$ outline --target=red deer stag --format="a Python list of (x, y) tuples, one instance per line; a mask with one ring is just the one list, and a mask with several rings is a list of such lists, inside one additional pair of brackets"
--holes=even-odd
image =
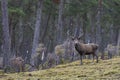
[(94, 60), (94, 56), (96, 56), (96, 60), (98, 64), (98, 57), (96, 53), (97, 48), (98, 50), (98, 45), (93, 43), (87, 44), (81, 43), (80, 41), (81, 35), (80, 37), (74, 38), (71, 39), (74, 41), (74, 45), (76, 50), (80, 55), (80, 60), (81, 60), (80, 64), (82, 65), (83, 64), (82, 61), (82, 56), (87, 55), (91, 55), (92, 53), (93, 57), (93, 62)]

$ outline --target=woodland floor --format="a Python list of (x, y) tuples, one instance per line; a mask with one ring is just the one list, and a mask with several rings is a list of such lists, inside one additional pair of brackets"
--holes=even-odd
[(1, 71), (0, 76), (0, 80), (120, 80), (120, 57), (116, 57), (118, 58), (115, 58), (107, 60), (99, 60), (99, 63), (92, 63), (91, 64), (92, 60), (84, 59), (83, 62), (84, 64), (83, 65), (79, 65), (79, 61), (77, 61), (70, 63), (59, 65), (55, 67), (49, 69), (36, 71), (30, 72), (13, 73), (11, 74), (3, 74)]

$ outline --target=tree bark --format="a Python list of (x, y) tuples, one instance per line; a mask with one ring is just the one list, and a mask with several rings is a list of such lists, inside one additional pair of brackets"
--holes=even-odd
[(82, 25), (83, 29), (83, 40), (85, 44), (86, 40), (86, 34), (87, 22), (87, 13), (84, 13), (83, 18), (82, 16), (83, 22), (83, 27)]
[(114, 33), (115, 34), (114, 32), (114, 28), (112, 27), (114, 27), (112, 23), (109, 28), (109, 33), (110, 39), (109, 37), (110, 41), (110, 44), (113, 44), (114, 43), (114, 39), (112, 38), (116, 38), (115, 37)]
[(119, 53), (120, 49), (120, 28), (118, 34), (117, 46), (117, 53), (120, 57), (120, 51)]
[(42, 31), (41, 36), (41, 40), (39, 41), (44, 42), (44, 37), (46, 36), (48, 28), (49, 21), (50, 21), (51, 14), (50, 12), (46, 18), (46, 21), (44, 25), (44, 29)]
[(59, 8), (58, 19), (57, 34), (57, 42), (60, 44), (62, 41), (62, 32), (63, 24), (62, 20), (63, 12), (63, 8), (64, 0), (60, 0)]
[(101, 2), (100, 4), (101, 0), (99, 0), (98, 3), (98, 7), (97, 18), (96, 16), (97, 20), (96, 25), (97, 26), (96, 35), (96, 43), (100, 44), (101, 40), (101, 26), (100, 22), (101, 18), (101, 4), (100, 6)]
[(8, 8), (7, 4), (8, 4), (7, 0), (1, 0), (1, 4), (2, 14), (2, 22), (3, 28), (2, 26), (3, 34), (3, 54), (4, 52), (3, 60), (3, 64), (4, 68), (7, 68), (9, 65), (9, 61), (11, 50), (11, 38), (9, 32), (10, 34), (9, 30), (9, 26), (8, 17)]
[[(102, 49), (101, 51), (102, 47), (101, 44), (102, 38), (101, 34), (102, 36), (101, 29), (101, 12), (102, 4), (102, 0), (98, 0), (98, 9), (96, 19), (97, 19), (96, 26), (96, 42), (99, 46), (99, 50), (101, 53)], [(104, 58), (104, 53), (102, 51), (102, 56), (100, 57)]]
[(95, 33), (94, 35), (95, 29), (95, 22), (94, 24), (95, 20), (94, 16), (95, 18), (94, 13), (93, 14), (91, 10), (89, 14), (90, 24), (90, 37), (89, 35), (90, 39), (90, 42), (95, 43)]
[(78, 15), (77, 14), (76, 21), (75, 20), (76, 24), (74, 25), (76, 25), (75, 32), (75, 37), (79, 37), (79, 36), (81, 33), (80, 29), (81, 30), (80, 20), (80, 16)]
[(20, 48), (22, 44), (23, 40), (23, 33), (24, 35), (23, 30), (23, 21), (21, 17), (20, 17), (19, 21), (18, 30), (19, 33), (16, 38), (17, 39), (17, 43), (14, 44), (16, 44), (15, 48), (16, 46), (16, 56), (21, 56), (26, 54), (21, 54), (20, 52)]
[(38, 45), (40, 32), (41, 21), (42, 11), (43, 4), (43, 0), (38, 0), (38, 7), (36, 17), (35, 29), (34, 34), (33, 43), (32, 48), (31, 59), (31, 63), (33, 66), (35, 62), (34, 61), (34, 57), (36, 54), (36, 49)]

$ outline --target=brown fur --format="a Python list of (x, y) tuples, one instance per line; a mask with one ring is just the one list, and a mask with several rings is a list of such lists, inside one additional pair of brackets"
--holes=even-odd
[(48, 53), (47, 57), (48, 65), (49, 68), (54, 66), (56, 63), (56, 54), (52, 53)]
[(24, 59), (23, 61), (22, 57), (15, 57), (17, 58), (12, 58), (10, 61), (11, 66), (17, 70), (18, 72), (23, 71), (24, 71)]
[(117, 55), (117, 46), (113, 46), (112, 44), (108, 44), (106, 49), (108, 53), (108, 57), (110, 60), (113, 56)]
[(81, 63), (82, 65), (82, 56), (84, 55), (88, 55), (92, 54), (93, 56), (93, 62), (94, 60), (94, 56), (96, 56), (97, 63), (98, 61), (98, 57), (96, 53), (97, 48), (98, 50), (98, 45), (93, 43), (87, 44), (81, 43), (78, 38), (77, 39), (73, 39), (74, 41), (75, 48), (80, 55)]

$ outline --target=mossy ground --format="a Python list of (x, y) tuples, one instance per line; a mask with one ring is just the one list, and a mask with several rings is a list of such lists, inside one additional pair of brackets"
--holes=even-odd
[(92, 60), (90, 60), (84, 59), (83, 62), (85, 64), (81, 65), (80, 66), (80, 61), (76, 61), (74, 62), (61, 65), (59, 65), (50, 69), (36, 71), (30, 72), (19, 73), (5, 74), (1, 72), (0, 75), (0, 80), (120, 80), (120, 57), (116, 58), (115, 58), (107, 60), (99, 60), (99, 63), (94, 63), (93, 65)]

